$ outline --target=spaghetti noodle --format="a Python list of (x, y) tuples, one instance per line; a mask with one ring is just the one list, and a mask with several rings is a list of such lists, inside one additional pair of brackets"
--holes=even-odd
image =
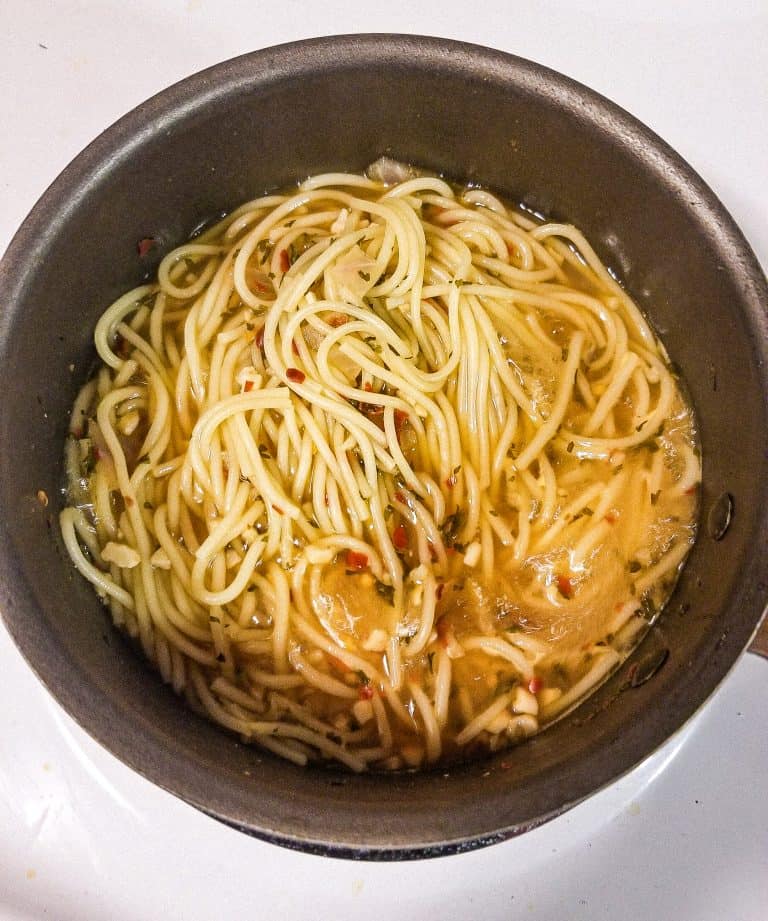
[(310, 178), (294, 191), (253, 200), (163, 258), (155, 280), (122, 296), (99, 319), (94, 340), (103, 364), (77, 397), (67, 442), (68, 504), (60, 516), (63, 539), (75, 565), (109, 606), (114, 622), (137, 640), (166, 682), (217, 723), (297, 764), (328, 758), (355, 770), (414, 767), (506, 746), (535, 732), (584, 696), (616, 666), (664, 602), (693, 540), (700, 466), (691, 416), (662, 347), (638, 309), (576, 228), (511, 208), (489, 192), (412, 174), (388, 184), (376, 179), (338, 173)]

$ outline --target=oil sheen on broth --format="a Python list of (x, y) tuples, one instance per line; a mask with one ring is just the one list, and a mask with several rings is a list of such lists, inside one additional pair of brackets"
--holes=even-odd
[(195, 709), (243, 737), (299, 764), (335, 760), (356, 771), (416, 768), (504, 749), (552, 722), (598, 685), (630, 651), (666, 601), (694, 538), (700, 465), (692, 415), (661, 345), (638, 310), (575, 227), (538, 218), (481, 189), (459, 187), (382, 159), (364, 175), (315, 176), (297, 188), (254, 200), (163, 258), (156, 280), (124, 295), (102, 315), (94, 337), (103, 364), (76, 399), (66, 450), (68, 504), (61, 516), (62, 535), (74, 562), (161, 674)]

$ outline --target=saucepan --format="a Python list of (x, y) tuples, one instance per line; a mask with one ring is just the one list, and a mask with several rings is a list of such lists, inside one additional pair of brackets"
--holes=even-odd
[[(387, 859), (451, 853), (517, 835), (561, 813), (628, 771), (674, 734), (709, 697), (749, 643), (768, 600), (768, 287), (748, 243), (710, 189), (663, 141), (621, 109), (584, 87), (536, 64), (476, 46), (420, 37), (370, 35), (318, 39), (255, 52), (206, 70), (160, 93), (117, 122), (80, 154), (43, 195), (14, 238), (0, 266), (0, 603), (5, 624), (32, 668), (64, 708), (107, 749), (150, 780), (220, 820), (272, 842), (329, 855)], [(68, 411), (93, 362), (92, 329), (110, 301), (151, 274), (164, 252), (183, 241), (198, 224), (260, 193), (327, 170), (360, 170), (383, 154), (495, 190), (543, 214), (577, 223), (625, 284), (662, 336), (690, 392), (700, 433), (703, 468), (699, 537), (669, 604), (627, 663), (584, 704), (543, 733), (505, 754), (439, 771), (357, 776), (333, 768), (298, 768), (237, 740), (188, 710), (111, 625), (106, 612), (64, 553), (57, 527)], [(157, 243), (149, 253), (137, 252), (137, 241), (151, 236)]]

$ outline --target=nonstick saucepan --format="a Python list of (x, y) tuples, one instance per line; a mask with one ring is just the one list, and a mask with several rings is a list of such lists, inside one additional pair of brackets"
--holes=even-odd
[[(580, 85), (536, 64), (483, 48), (422, 37), (373, 35), (326, 38), (258, 51), (194, 75), (144, 103), (98, 137), (47, 190), (13, 239), (0, 266), (0, 603), (5, 624), (32, 668), (67, 711), (110, 751), (147, 778), (218, 819), (276, 843), (329, 855), (390, 859), (451, 853), (519, 834), (562, 812), (622, 775), (661, 745), (705, 702), (744, 650), (762, 617), (768, 595), (768, 338), (766, 281), (744, 237), (708, 187), (666, 144), (623, 110)], [(298, 768), (233, 738), (189, 710), (111, 625), (107, 612), (64, 553), (57, 528), (69, 407), (93, 365), (92, 330), (108, 303), (152, 273), (163, 253), (184, 240), (196, 225), (264, 191), (328, 170), (360, 170), (383, 154), (462, 180), (481, 183), (540, 213), (579, 225), (658, 329), (691, 394), (702, 446), (703, 476), (699, 537), (671, 600), (637, 650), (615, 675), (574, 712), (523, 745), (496, 757), (433, 772), (354, 776), (332, 768)], [(136, 241), (149, 237), (158, 242), (149, 254), (139, 255)]]

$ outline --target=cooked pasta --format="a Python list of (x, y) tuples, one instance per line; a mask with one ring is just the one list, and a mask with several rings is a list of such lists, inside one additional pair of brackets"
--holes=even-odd
[(293, 190), (252, 200), (163, 258), (156, 279), (122, 296), (101, 316), (94, 335), (101, 365), (75, 401), (66, 449), (68, 503), (61, 514), (62, 536), (74, 563), (168, 683), (196, 709), (239, 736), (297, 764), (331, 760), (356, 771), (412, 768), (498, 750), (528, 736), (578, 702), (621, 661), (666, 599), (693, 540), (700, 464), (691, 414), (662, 346), (631, 299), (576, 228), (511, 207), (485, 189), (463, 188), (380, 161), (365, 175), (332, 174), (312, 177)]

